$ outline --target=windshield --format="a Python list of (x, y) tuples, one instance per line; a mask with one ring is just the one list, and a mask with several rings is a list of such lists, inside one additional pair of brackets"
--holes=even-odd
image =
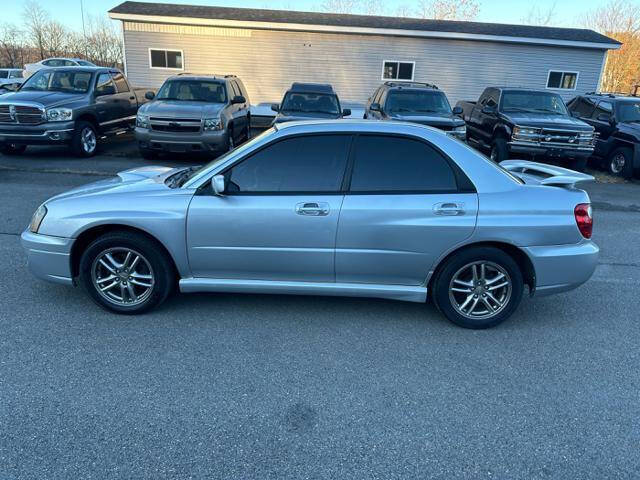
[(191, 80), (172, 80), (164, 83), (156, 97), (159, 100), (198, 101), (196, 102), (219, 103), (226, 103), (226, 94), (223, 82)]
[(569, 115), (563, 100), (558, 94), (541, 92), (520, 91), (522, 92), (504, 92), (502, 99), (502, 111), (507, 112), (521, 112), (546, 113), (564, 115)]
[(282, 102), (281, 111), (286, 112), (318, 113), (335, 115), (339, 115), (339, 108), (337, 98), (335, 94), (309, 93), (303, 93), (291, 92), (286, 94)]
[(74, 71), (42, 70), (29, 77), (23, 84), (21, 91), (29, 90), (44, 91), (56, 91), (72, 93), (87, 93), (93, 73), (84, 71)]
[(388, 95), (386, 103), (386, 110), (390, 113), (400, 113), (404, 112), (415, 113), (451, 113), (451, 107), (446, 97), (442, 92), (424, 91), (398, 91), (391, 91)]
[(623, 102), (618, 102), (618, 116), (620, 122), (640, 122), (640, 102)]

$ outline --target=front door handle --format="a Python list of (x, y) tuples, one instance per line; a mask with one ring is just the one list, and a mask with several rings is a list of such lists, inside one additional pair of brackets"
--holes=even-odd
[(324, 202), (305, 202), (296, 204), (295, 210), (298, 215), (309, 216), (328, 216), (330, 209), (328, 203)]
[(436, 215), (449, 216), (456, 216), (465, 214), (464, 207), (464, 203), (448, 202), (441, 202), (443, 203), (438, 203), (433, 206), (433, 210)]

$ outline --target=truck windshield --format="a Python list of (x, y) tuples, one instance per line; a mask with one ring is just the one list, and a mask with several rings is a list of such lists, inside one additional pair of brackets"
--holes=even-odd
[(55, 91), (71, 93), (86, 93), (89, 89), (92, 73), (83, 71), (68, 71), (44, 70), (35, 73), (25, 81), (20, 91), (34, 90), (39, 91)]
[(442, 92), (428, 91), (405, 91), (398, 90), (389, 92), (386, 104), (386, 110), (390, 113), (452, 113), (451, 107), (446, 97)]
[(516, 92), (504, 92), (502, 98), (502, 111), (507, 112), (519, 112), (542, 113), (546, 113), (562, 115), (569, 115), (563, 100), (558, 94), (542, 92), (520, 91)]
[(339, 109), (336, 95), (331, 94), (292, 92), (285, 94), (280, 111), (287, 112), (315, 113), (339, 115)]
[(223, 82), (190, 80), (172, 80), (164, 83), (156, 97), (159, 100), (191, 101), (213, 103), (226, 103), (226, 94)]
[(636, 122), (640, 123), (640, 102), (628, 102), (619, 102), (618, 107), (618, 116), (620, 122)]

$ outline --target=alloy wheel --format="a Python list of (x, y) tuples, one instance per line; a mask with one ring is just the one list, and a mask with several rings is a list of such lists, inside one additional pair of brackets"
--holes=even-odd
[(142, 255), (134, 250), (123, 247), (115, 247), (105, 250), (97, 255), (92, 265), (91, 272), (93, 285), (98, 293), (109, 302), (119, 306), (134, 306), (142, 303), (151, 295), (155, 282), (154, 273), (148, 260)]
[(624, 169), (626, 162), (625, 156), (621, 153), (617, 153), (610, 161), (610, 169), (612, 173), (617, 174), (621, 174)]
[(483, 320), (491, 318), (499, 314), (508, 305), (512, 292), (512, 281), (507, 271), (497, 263), (486, 261), (475, 261), (460, 268), (453, 276), (449, 286), (449, 298), (452, 306), (457, 312), (467, 318), (477, 320)]
[(81, 132), (81, 142), (83, 150), (88, 154), (93, 153), (96, 147), (97, 143), (96, 133), (93, 129), (89, 127), (85, 127)]

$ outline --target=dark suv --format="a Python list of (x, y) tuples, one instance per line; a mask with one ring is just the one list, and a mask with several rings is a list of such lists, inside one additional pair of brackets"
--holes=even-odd
[(434, 85), (426, 83), (410, 82), (384, 82), (374, 93), (367, 102), (364, 115), (365, 119), (406, 121), (431, 126), (445, 131), (455, 137), (464, 140), (466, 136), (466, 128), (464, 120), (458, 116), (463, 112), (460, 107), (451, 108), (450, 104), (444, 92)]
[(272, 105), (271, 109), (277, 113), (273, 123), (275, 124), (290, 121), (301, 120), (324, 119), (337, 119), (351, 115), (351, 109), (346, 109), (342, 110), (339, 99), (332, 86), (328, 84), (293, 83), (291, 87), (285, 94), (281, 103)]
[(630, 178), (640, 169), (640, 96), (627, 96), (619, 94), (597, 93), (589, 93), (577, 97), (569, 102), (568, 107), (572, 115), (593, 126), (598, 134), (595, 145), (594, 157), (604, 165), (610, 173)]

